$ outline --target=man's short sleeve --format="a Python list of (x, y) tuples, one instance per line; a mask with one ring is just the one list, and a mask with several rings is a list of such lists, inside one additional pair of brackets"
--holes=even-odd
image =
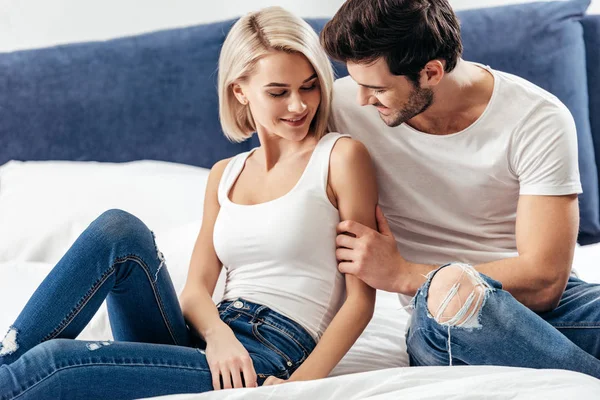
[(577, 137), (576, 128), (572, 115), (564, 105), (546, 100), (536, 107), (523, 121), (514, 133), (509, 152), (510, 164), (520, 184), (520, 195), (565, 195), (582, 193), (578, 164)]

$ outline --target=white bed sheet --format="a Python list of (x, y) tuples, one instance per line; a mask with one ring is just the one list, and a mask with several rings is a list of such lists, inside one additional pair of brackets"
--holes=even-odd
[(253, 389), (237, 389), (199, 394), (173, 395), (152, 398), (164, 400), (263, 400), (304, 399), (317, 400), (392, 399), (396, 400), (403, 399), (419, 400), (440, 399), (448, 400), (457, 399), (488, 400), (523, 399), (565, 400), (570, 399), (596, 399), (600, 397), (600, 380), (578, 373), (562, 370), (541, 370), (507, 367), (492, 367), (459, 366), (455, 367), (424, 367), (396, 368), (342, 376), (315, 381), (282, 384), (278, 386), (264, 387)]
[[(406, 368), (408, 361), (404, 341), (404, 329), (406, 318), (394, 294), (378, 292), (377, 307), (374, 319), (353, 348), (335, 370), (332, 378), (309, 382), (291, 383), (279, 386), (254, 389), (240, 389), (199, 394), (162, 396), (161, 400), (278, 399), (398, 399), (402, 398), (419, 399), (533, 399), (567, 399), (571, 398), (588, 399), (600, 398), (600, 381), (582, 374), (561, 370), (540, 370), (498, 367), (452, 367)], [(50, 263), (20, 262), (0, 263), (0, 302), (3, 306), (0, 316), (0, 331), (6, 331), (30, 296), (52, 267)], [(105, 305), (101, 309), (78, 338), (84, 340), (111, 339)], [(596, 246), (594, 251), (587, 249), (577, 257), (591, 265), (600, 255), (600, 246)], [(174, 275), (175, 286), (180, 286), (185, 277)], [(353, 371), (371, 371), (359, 373)]]

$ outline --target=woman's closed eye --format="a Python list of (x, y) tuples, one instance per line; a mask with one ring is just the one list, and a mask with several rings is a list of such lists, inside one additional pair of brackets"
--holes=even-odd
[[(280, 92), (267, 92), (270, 96), (275, 97), (281, 97), (287, 94), (288, 92), (288, 90), (284, 90)], [(316, 82), (308, 86), (299, 88), (301, 89), (299, 90), (306, 91), (310, 91), (314, 90), (317, 86), (317, 84)]]

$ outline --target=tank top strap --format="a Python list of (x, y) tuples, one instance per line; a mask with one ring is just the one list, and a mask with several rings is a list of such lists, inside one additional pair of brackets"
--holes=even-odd
[(307, 182), (318, 182), (319, 187), (325, 191), (326, 191), (328, 179), (330, 160), (332, 150), (337, 140), (343, 137), (351, 137), (347, 134), (342, 134), (335, 132), (331, 132), (322, 137), (315, 147), (313, 157), (315, 160), (309, 171), (306, 171), (309, 176)]
[(223, 206), (226, 202), (227, 198), (232, 187), (242, 170), (246, 160), (256, 148), (249, 151), (241, 153), (233, 157), (225, 168), (221, 177), (218, 188), (218, 200), (220, 205)]

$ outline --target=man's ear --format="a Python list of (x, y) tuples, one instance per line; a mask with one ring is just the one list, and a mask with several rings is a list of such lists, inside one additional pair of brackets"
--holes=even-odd
[(441, 60), (430, 60), (424, 67), (421, 72), (420, 77), (420, 81), (421, 87), (429, 87), (436, 86), (441, 80), (445, 74), (445, 62)]

